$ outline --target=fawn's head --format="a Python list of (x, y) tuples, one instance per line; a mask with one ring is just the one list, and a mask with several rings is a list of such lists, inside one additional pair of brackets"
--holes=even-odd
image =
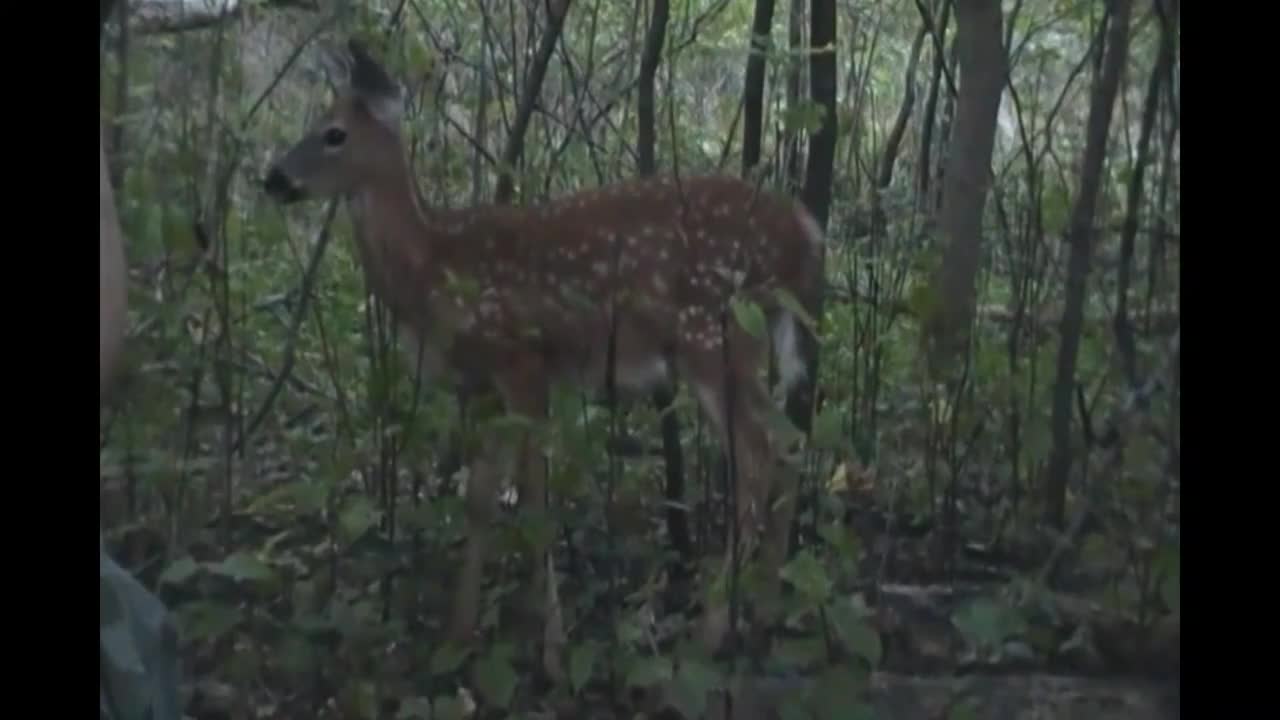
[(288, 204), (302, 200), (350, 193), (388, 167), (394, 168), (401, 161), (400, 126), (403, 104), (401, 88), (359, 42), (353, 39), (348, 41), (346, 52), (326, 55), (328, 70), (337, 76), (335, 98), (302, 138), (269, 167), (264, 187), (267, 193), (281, 203)]

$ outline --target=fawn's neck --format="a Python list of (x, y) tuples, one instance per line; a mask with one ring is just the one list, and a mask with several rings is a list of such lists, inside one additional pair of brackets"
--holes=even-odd
[(431, 284), (428, 274), (431, 268), (431, 228), (424, 212), (418, 201), (407, 165), (401, 162), (369, 179), (362, 189), (349, 196), (348, 201), (355, 230), (357, 248), (373, 292), (389, 305), (395, 313), (411, 324), (423, 319), (415, 317), (425, 311), (425, 303)]

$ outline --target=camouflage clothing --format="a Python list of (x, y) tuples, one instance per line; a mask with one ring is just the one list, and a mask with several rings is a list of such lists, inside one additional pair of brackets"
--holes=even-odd
[(132, 576), (109, 557), (100, 541), (100, 720), (179, 720), (181, 716), (177, 691), (178, 675), (177, 634), (165, 606)]

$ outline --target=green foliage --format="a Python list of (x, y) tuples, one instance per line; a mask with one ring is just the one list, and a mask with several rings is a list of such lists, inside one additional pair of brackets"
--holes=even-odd
[(223, 637), (239, 626), (243, 619), (241, 610), (221, 602), (205, 601), (194, 601), (186, 604), (177, 609), (178, 626), (182, 629), (184, 638), (194, 642), (215, 641)]
[(986, 598), (979, 598), (964, 606), (953, 613), (951, 621), (971, 645), (980, 652), (991, 652), (998, 648), (1008, 639), (1025, 633), (1027, 629), (1026, 622), (1020, 612), (994, 600)]
[(575, 646), (570, 657), (569, 679), (574, 693), (580, 693), (589, 681), (595, 671), (597, 662), (603, 648), (602, 644), (593, 640), (589, 640)]
[(834, 666), (826, 669), (819, 678), (811, 700), (815, 706), (817, 717), (821, 720), (873, 720), (870, 706), (855, 699), (865, 693), (867, 685), (866, 674), (849, 667)]
[(517, 685), (517, 675), (511, 664), (512, 649), (509, 645), (498, 644), (476, 662), (473, 680), (486, 701), (496, 707), (507, 708), (511, 701)]
[(433, 712), (433, 707), (431, 702), (428, 698), (418, 697), (403, 699), (395, 716), (395, 720), (431, 720), (436, 716)]
[(438, 675), (443, 675), (452, 673), (458, 670), (466, 660), (469, 652), (466, 648), (462, 648), (449, 644), (440, 644), (432, 655), (430, 666), (430, 673)]
[(380, 514), (373, 504), (372, 500), (366, 496), (358, 495), (350, 498), (342, 505), (338, 520), (338, 536), (340, 541), (344, 543), (353, 543), (379, 522)]
[(805, 601), (816, 606), (825, 603), (830, 595), (832, 586), (824, 567), (809, 550), (802, 550), (780, 570), (780, 576), (794, 587)]
[(718, 669), (712, 665), (690, 657), (682, 657), (678, 668), (675, 673), (671, 687), (670, 701), (681, 713), (683, 717), (702, 717), (705, 710), (709, 693), (723, 688), (724, 680)]
[(843, 414), (840, 408), (833, 406), (827, 406), (814, 417), (811, 433), (811, 442), (814, 448), (819, 450), (834, 451), (843, 448)]
[(873, 668), (879, 666), (882, 658), (883, 650), (880, 636), (869, 622), (866, 612), (858, 609), (850, 600), (842, 600), (831, 604), (827, 609), (827, 614), (836, 635), (847, 650), (854, 655), (863, 659)]
[(1173, 547), (1163, 547), (1158, 552), (1155, 568), (1159, 584), (1161, 599), (1173, 614), (1180, 614), (1180, 549)]
[(825, 118), (825, 108), (819, 103), (809, 100), (805, 100), (792, 107), (788, 107), (783, 116), (783, 125), (787, 132), (796, 133), (813, 133), (821, 129)]
[(766, 319), (763, 310), (757, 302), (736, 298), (732, 301), (731, 306), (735, 319), (739, 325), (756, 339), (763, 340), (767, 338)]
[(981, 716), (975, 706), (974, 701), (965, 699), (967, 700), (955, 704), (950, 709), (947, 716), (948, 720), (978, 720)]
[(674, 674), (672, 662), (669, 658), (657, 656), (632, 657), (625, 670), (626, 685), (630, 687), (647, 688), (662, 682), (671, 680)]

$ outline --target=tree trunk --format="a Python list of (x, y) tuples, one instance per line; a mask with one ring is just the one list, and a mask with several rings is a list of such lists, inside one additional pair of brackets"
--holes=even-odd
[(638, 153), (637, 164), (639, 174), (643, 176), (652, 175), (656, 170), (655, 150), (656, 146), (654, 96), (655, 79), (665, 39), (669, 15), (669, 0), (654, 0), (653, 13), (645, 39), (643, 53), (641, 58), (637, 108), (638, 114)]
[(1101, 181), (1112, 112), (1128, 50), (1131, 0), (1110, 0), (1111, 15), (1100, 76), (1093, 89), (1088, 117), (1079, 191), (1072, 209), (1068, 231), (1069, 253), (1065, 304), (1059, 331), (1060, 344), (1056, 370), (1051, 419), (1052, 447), (1050, 452), (1046, 493), (1046, 520), (1055, 528), (1061, 530), (1064, 523), (1066, 486), (1072, 462), (1070, 424), (1077, 362), (1083, 323), (1084, 307), (1093, 243), (1093, 221)]
[(774, 0), (757, 0), (752, 25), (751, 52), (748, 58), (744, 84), (744, 125), (742, 169), (744, 177), (759, 163), (761, 151), (764, 87), (766, 59), (765, 54), (769, 48), (775, 4)]
[[(791, 194), (796, 194), (802, 191), (802, 175), (800, 133), (794, 129), (788, 129), (784, 139), (786, 164), (786, 191)], [(803, 41), (803, 25), (805, 18), (804, 0), (791, 0), (788, 35), (788, 44), (793, 58), (799, 57)], [(801, 105), (801, 85), (803, 64), (794, 59), (794, 66), (788, 71), (787, 84), (787, 106), (792, 109)]]
[[(948, 163), (944, 160), (952, 138), (952, 128), (955, 120), (958, 88), (947, 92), (941, 118), (938, 147), (938, 161), (933, 169), (935, 184), (931, 208), (941, 208), (945, 190), (943, 181), (946, 174)], [(958, 42), (954, 37), (947, 51), (943, 71), (944, 80), (958, 68)], [(948, 91), (953, 89), (948, 85)]]
[[(823, 229), (827, 227), (830, 211), (834, 162), (837, 139), (836, 95), (837, 91), (836, 34), (837, 17), (835, 0), (813, 0), (811, 7), (810, 46), (810, 88), (812, 99), (823, 108), (823, 125), (810, 138), (802, 200)], [(805, 341), (802, 348), (807, 368), (805, 380), (797, 384), (787, 398), (786, 408), (788, 416), (800, 431), (807, 434), (810, 430), (818, 368), (818, 349), (815, 341), (806, 334), (801, 334)], [(814, 319), (819, 320), (822, 314), (823, 290), (820, 286), (812, 298), (800, 298)]]
[(1170, 117), (1163, 132), (1161, 157), (1162, 161), (1156, 201), (1155, 227), (1148, 248), (1144, 327), (1146, 332), (1151, 332), (1152, 310), (1157, 281), (1163, 262), (1168, 225), (1167, 214), (1169, 188), (1175, 168), (1173, 156), (1173, 145), (1178, 133), (1179, 118), (1174, 77), (1173, 73), (1178, 61), (1177, 39), (1178, 35), (1179, 0), (1167, 0), (1157, 6), (1163, 33), (1168, 33), (1174, 46), (1163, 83), (1166, 106)]
[(1126, 209), (1122, 230), (1118, 269), (1117, 301), (1113, 328), (1125, 378), (1131, 387), (1136, 387), (1138, 380), (1137, 355), (1135, 338), (1129, 312), (1129, 297), (1132, 280), (1132, 269), (1135, 243), (1142, 206), (1145, 175), (1152, 156), (1150, 146), (1160, 102), (1161, 86), (1172, 60), (1173, 40), (1166, 25), (1161, 30), (1157, 60), (1151, 72), (1146, 92), (1134, 167), (1127, 190)]
[(918, 31), (913, 43), (904, 77), (904, 93), (895, 122), (886, 140), (884, 149), (871, 195), (871, 216), (873, 237), (880, 237), (887, 220), (883, 210), (883, 192), (887, 190), (891, 184), (896, 163), (916, 99), (916, 83), (915, 78), (928, 29), (924, 26)]
[(937, 23), (935, 29), (937, 41), (933, 46), (933, 65), (929, 88), (922, 119), (923, 124), (918, 171), (918, 191), (917, 208), (927, 213), (931, 213), (933, 208), (928, 200), (932, 173), (932, 156), (934, 131), (937, 120), (938, 99), (946, 60), (945, 47), (942, 39), (945, 37), (953, 5), (952, 0), (943, 0), (941, 18)]
[(1006, 76), (1005, 53), (1002, 44), (1002, 14), (999, 0), (969, 0), (956, 2), (957, 44), (960, 78), (953, 135), (948, 145), (950, 156), (943, 181), (944, 188), (939, 225), (947, 241), (936, 285), (939, 289), (937, 300), (929, 310), (926, 328), (935, 360), (943, 367), (967, 348), (976, 301), (976, 280), (981, 250), (981, 225), (989, 182), (997, 114)]

